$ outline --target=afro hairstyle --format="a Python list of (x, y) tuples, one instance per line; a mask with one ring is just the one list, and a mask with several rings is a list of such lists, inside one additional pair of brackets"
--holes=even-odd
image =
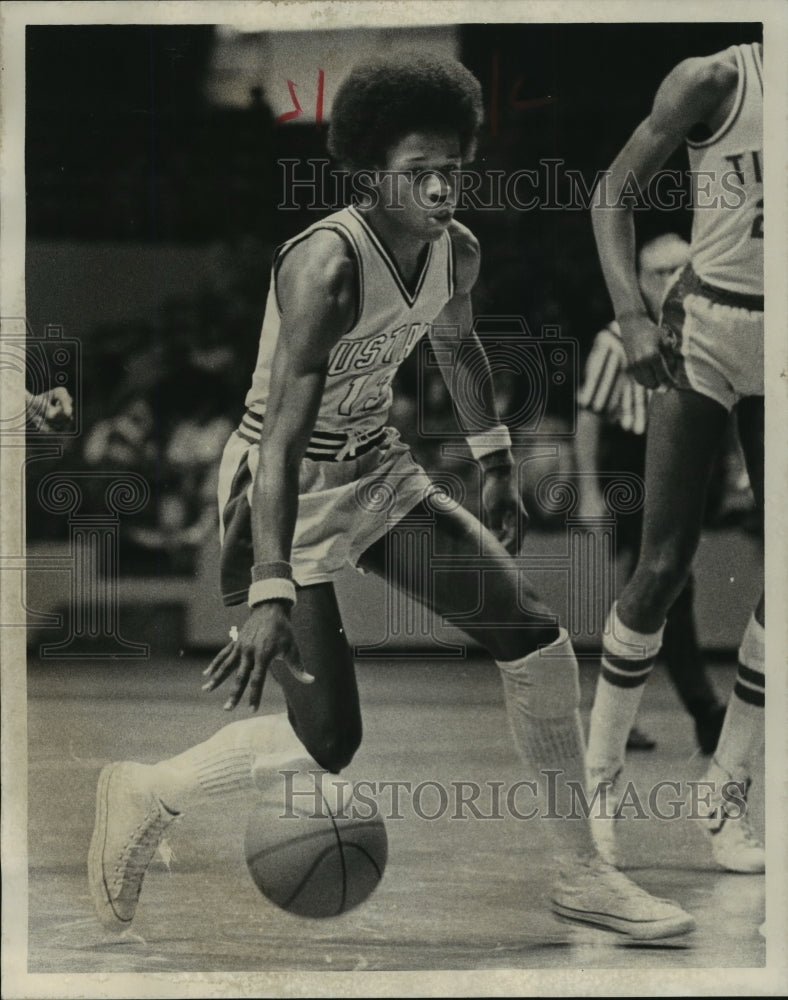
[(437, 131), (458, 134), (463, 160), (470, 159), (474, 154), (477, 133), (483, 118), (481, 86), (475, 76), (455, 59), (415, 52), (399, 51), (392, 54), (377, 56), (356, 65), (340, 86), (334, 100), (328, 137), (328, 151), (348, 170), (380, 168), (385, 162), (387, 151), (407, 134), (417, 131)]

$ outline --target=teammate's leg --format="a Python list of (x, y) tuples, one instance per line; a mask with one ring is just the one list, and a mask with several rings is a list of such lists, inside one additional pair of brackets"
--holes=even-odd
[(123, 762), (107, 765), (99, 778), (96, 821), (89, 859), (89, 881), (94, 904), (101, 921), (110, 929), (123, 930), (133, 919), (144, 876), (166, 827), (177, 817), (223, 794), (270, 786), (280, 768), (338, 771), (350, 761), (361, 739), (361, 721), (353, 661), (344, 633), (331, 583), (301, 589), (291, 618), (303, 657), (316, 681), (308, 686), (298, 686), (286, 669), (277, 674), (288, 701), (288, 715), (267, 715), (238, 720), (223, 727), (208, 740), (154, 766)]
[[(647, 436), (644, 524), (638, 565), (608, 617), (604, 633), (602, 666), (591, 716), (588, 756), (590, 784), (614, 783), (623, 766), (626, 739), (638, 710), (644, 687), (660, 647), (666, 614), (685, 584), (700, 536), (708, 482), (716, 453), (724, 435), (728, 417), (725, 407), (710, 398), (689, 391), (669, 390), (652, 397)], [(611, 828), (610, 823), (594, 824), (595, 834)]]
[[(630, 578), (635, 567), (639, 550), (642, 533), (642, 504), (638, 510), (617, 514), (615, 524), (615, 556), (617, 571), (625, 582)], [(637, 435), (637, 441), (641, 446), (637, 452), (633, 453), (631, 438), (636, 436), (629, 434), (618, 436), (619, 440), (623, 439), (630, 447), (629, 462), (617, 464), (614, 451), (604, 471), (615, 474), (616, 466), (620, 464), (625, 466), (620, 471), (631, 472), (642, 479), (645, 467), (645, 435)], [(626, 750), (653, 750), (657, 744), (656, 740), (641, 729), (636, 718), (627, 738)]]
[[(736, 782), (741, 791), (738, 797), (746, 799), (746, 791), (752, 778), (753, 765), (762, 750), (764, 734), (765, 673), (764, 596), (762, 594), (747, 625), (739, 651), (737, 679), (729, 701), (721, 734), (706, 779), (713, 785), (712, 810), (705, 828), (712, 838), (712, 852), (717, 861), (730, 870), (746, 872), (762, 872), (765, 867), (765, 850), (753, 831), (746, 816), (730, 815), (721, 792), (726, 782)], [(764, 397), (748, 397), (739, 402), (737, 412), (740, 438), (756, 503), (762, 512), (764, 501)]]
[(699, 746), (704, 754), (712, 754), (717, 744), (725, 713), (725, 705), (719, 701), (708, 676), (698, 639), (694, 611), (694, 580), (691, 574), (683, 589), (668, 611), (662, 640), (662, 653), (669, 676), (684, 706), (693, 719)]
[[(598, 858), (587, 822), (576, 813), (576, 792), (584, 782), (584, 742), (579, 714), (578, 668), (571, 642), (497, 540), (467, 510), (433, 511), (422, 504), (362, 555), (361, 564), (444, 616), (451, 616), (495, 658), (501, 672), (511, 733), (519, 754), (537, 788), (541, 806), (546, 809), (546, 778), (549, 771), (555, 780), (556, 797), (552, 808), (567, 819), (550, 825), (556, 840), (556, 853), (562, 855), (561, 875), (552, 897), (556, 911), (572, 919), (595, 923), (644, 939), (671, 936), (689, 931), (695, 922), (676, 905), (651, 897)], [(433, 571), (429, 563), (416, 572), (408, 564), (413, 548), (403, 543), (412, 527), (422, 531), (425, 520), (432, 520), (432, 553), (453, 557), (458, 562), (477, 559), (473, 569), (451, 568), (451, 572)]]

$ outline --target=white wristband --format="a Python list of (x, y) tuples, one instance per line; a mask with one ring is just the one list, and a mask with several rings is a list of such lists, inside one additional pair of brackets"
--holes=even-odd
[(511, 440), (508, 428), (503, 424), (484, 432), (468, 436), (466, 440), (474, 459), (478, 460), (494, 452), (511, 448)]
[(248, 605), (253, 608), (262, 603), (273, 600), (288, 600), (293, 606), (296, 602), (296, 591), (294, 583), (290, 580), (278, 578), (268, 578), (268, 579), (256, 581), (251, 584), (248, 591)]

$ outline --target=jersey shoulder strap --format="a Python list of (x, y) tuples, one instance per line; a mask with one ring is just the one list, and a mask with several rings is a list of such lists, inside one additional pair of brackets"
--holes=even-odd
[(354, 321), (350, 329), (356, 326), (363, 311), (363, 277), (362, 254), (345, 209), (316, 222), (298, 234), (277, 247), (274, 252), (271, 277), (271, 283), (278, 312), (281, 317), (282, 311), (277, 285), (279, 270), (286, 255), (295, 247), (304, 242), (319, 231), (333, 231), (343, 239), (354, 263), (356, 276), (356, 308), (354, 312)]

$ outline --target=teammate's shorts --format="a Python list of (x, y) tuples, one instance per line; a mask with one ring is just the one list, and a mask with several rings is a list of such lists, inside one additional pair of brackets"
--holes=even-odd
[(676, 387), (691, 389), (718, 402), (730, 411), (741, 397), (764, 395), (764, 342), (763, 297), (742, 295), (714, 287), (702, 281), (688, 264), (681, 272), (669, 290), (662, 308), (661, 325), (665, 335), (663, 353)]
[[(291, 563), (296, 584), (303, 586), (329, 581), (348, 564), (355, 567), (362, 554), (417, 505), (441, 489), (415, 460), (395, 429), (387, 428), (382, 444), (356, 457), (341, 461), (318, 461), (305, 457), (301, 463), (299, 481), (299, 506), (291, 553)], [(221, 588), (225, 605), (239, 604), (246, 600), (254, 560), (251, 527), (251, 506), (252, 486), (258, 465), (259, 445), (245, 440), (236, 430), (225, 447), (220, 468), (218, 488), (222, 546), (221, 559)]]

